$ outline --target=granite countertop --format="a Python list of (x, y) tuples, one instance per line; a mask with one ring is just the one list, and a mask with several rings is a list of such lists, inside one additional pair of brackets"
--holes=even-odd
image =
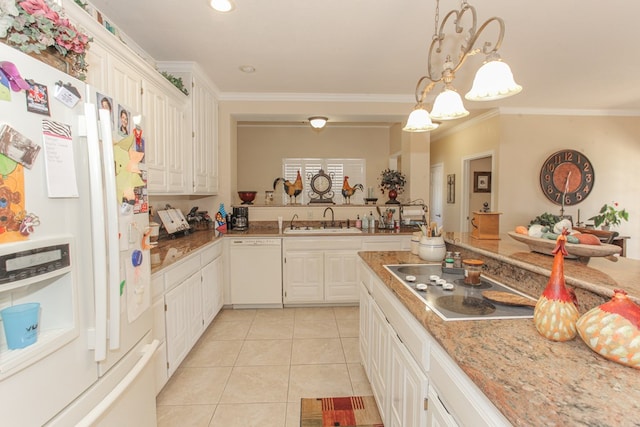
[[(403, 252), (360, 252), (361, 257), (470, 378), (514, 426), (561, 426), (574, 425), (607, 426), (638, 426), (640, 418), (640, 371), (606, 360), (588, 348), (579, 337), (569, 342), (559, 343), (547, 340), (538, 334), (531, 319), (462, 321), (445, 322), (436, 314), (426, 309), (424, 303), (382, 266), (386, 264), (405, 264), (425, 263), (418, 256)], [(550, 256), (535, 254), (531, 257), (524, 257), (525, 248), (515, 247), (516, 252), (509, 253), (510, 241), (470, 241), (464, 235), (452, 236), (448, 240), (457, 240), (457, 244), (518, 263), (532, 262), (528, 268), (550, 269)], [(568, 267), (568, 273), (585, 283), (590, 275), (579, 271), (586, 266), (576, 265)], [(631, 270), (640, 261), (628, 260)], [(620, 278), (626, 276), (620, 271)]]

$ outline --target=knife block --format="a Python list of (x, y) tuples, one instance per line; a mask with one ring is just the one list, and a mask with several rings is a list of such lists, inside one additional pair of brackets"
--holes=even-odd
[(499, 216), (502, 213), (496, 212), (485, 212), (474, 211), (471, 222), (473, 229), (470, 237), (480, 240), (500, 240), (499, 233)]

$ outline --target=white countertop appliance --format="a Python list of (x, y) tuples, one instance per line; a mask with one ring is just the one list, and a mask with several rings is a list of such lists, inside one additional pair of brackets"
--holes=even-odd
[[(152, 339), (152, 314), (150, 308), (150, 260), (148, 240), (148, 218), (144, 168), (143, 122), (137, 127), (130, 123), (131, 135), (119, 136), (115, 130), (116, 106), (126, 109), (121, 100), (109, 98), (114, 111), (100, 110), (100, 122), (96, 107), (97, 91), (73, 78), (4, 44), (0, 44), (0, 60), (13, 62), (25, 80), (31, 81), (29, 91), (9, 91), (10, 100), (0, 99), (0, 127), (6, 124), (17, 132), (19, 143), (8, 137), (0, 147), (1, 191), (12, 191), (11, 204), (21, 207), (8, 214), (21, 225), (18, 232), (9, 224), (0, 232), (0, 308), (34, 302), (40, 304), (37, 341), (23, 348), (9, 349), (0, 326), (0, 395), (2, 424), (27, 426), (114, 425), (156, 426), (154, 377), (149, 361), (158, 343)], [(82, 99), (76, 104), (58, 93), (62, 85), (75, 88)], [(36, 155), (10, 162), (6, 156), (15, 156), (15, 149)], [(123, 180), (123, 170), (130, 174)]]

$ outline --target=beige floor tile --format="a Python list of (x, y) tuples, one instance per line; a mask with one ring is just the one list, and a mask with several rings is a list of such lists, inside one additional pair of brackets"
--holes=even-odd
[(215, 321), (251, 321), (255, 318), (257, 310), (255, 309), (224, 309), (216, 316)]
[(368, 381), (364, 367), (359, 363), (350, 363), (347, 365), (352, 385), (353, 390), (355, 395), (365, 396), (374, 394)]
[(342, 344), (339, 338), (310, 338), (306, 339), (294, 339), (291, 360), (291, 365), (310, 364), (318, 364), (345, 363), (345, 358)]
[(288, 402), (287, 404), (286, 423), (285, 427), (300, 427), (301, 403), (300, 401), (296, 402)]
[(295, 308), (275, 308), (273, 309), (261, 309), (257, 310), (256, 315), (254, 319), (255, 322), (260, 321), (266, 321), (289, 320), (293, 320), (295, 316)]
[(316, 320), (296, 320), (294, 326), (294, 331), (293, 338), (338, 338), (339, 334), (336, 322), (332, 319)]
[(289, 339), (293, 338), (294, 326), (294, 321), (292, 316), (290, 319), (260, 320), (256, 319), (252, 324), (247, 335), (247, 339), (255, 340), (256, 339)]
[(291, 356), (292, 340), (245, 340), (235, 366), (256, 366), (279, 365), (289, 365), (291, 362)]
[(185, 359), (181, 366), (186, 367), (202, 367), (225, 366), (234, 366), (242, 347), (244, 341), (240, 340), (228, 340), (230, 341), (201, 339), (194, 347)]
[(288, 398), (288, 402), (295, 403), (299, 403), (302, 397), (331, 397), (348, 396), (353, 395), (353, 391), (346, 364), (309, 365), (291, 365), (290, 380)]
[(220, 403), (260, 403), (286, 402), (289, 377), (289, 365), (285, 366), (250, 367), (234, 367), (228, 381), (223, 393), (220, 399)]
[(295, 321), (319, 321), (331, 319), (331, 320), (335, 320), (335, 316), (334, 312), (333, 307), (306, 307), (302, 308), (295, 308)]
[(333, 307), (335, 317), (337, 320), (342, 319), (356, 320), (357, 322), (359, 319), (359, 306), (341, 306), (339, 307)]
[(286, 412), (286, 403), (256, 403), (252, 404), (221, 404), (217, 406), (215, 413), (211, 422), (210, 427), (281, 427), (285, 426)]
[(157, 401), (157, 405), (175, 405), (198, 404), (217, 404), (219, 401), (232, 369), (233, 368), (227, 367), (195, 368), (181, 368), (177, 370), (158, 396)]
[(356, 338), (341, 338), (341, 341), (345, 357), (346, 363), (360, 363), (361, 360), (359, 344), (359, 340), (356, 336)]
[(157, 411), (157, 427), (208, 427), (213, 416), (216, 406), (214, 405), (180, 405), (176, 406), (158, 406)]
[(338, 330), (341, 337), (359, 337), (359, 319), (336, 319), (337, 323)]
[(211, 325), (204, 333), (201, 339), (208, 340), (242, 340), (246, 338), (248, 332), (252, 322), (251, 320), (237, 321), (219, 321), (215, 320)]

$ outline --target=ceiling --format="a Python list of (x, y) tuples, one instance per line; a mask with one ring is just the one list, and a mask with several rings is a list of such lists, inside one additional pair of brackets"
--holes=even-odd
[[(434, 30), (435, 0), (235, 0), (235, 11), (224, 14), (213, 11), (206, 0), (140, 0), (125, 2), (121, 0), (90, 0), (94, 5), (156, 60), (194, 61), (200, 64), (218, 88), (223, 99), (273, 96), (325, 100), (360, 100), (406, 102), (410, 111), (418, 77), (425, 73), (428, 47)], [(530, 113), (564, 110), (579, 113), (640, 115), (640, 56), (635, 45), (640, 38), (640, 2), (624, 0), (592, 1), (576, 0), (540, 0), (533, 2), (506, 0), (475, 0), (479, 25), (492, 16), (502, 16), (506, 25), (506, 35), (499, 53), (510, 64), (517, 82), (524, 87), (521, 94), (504, 100), (485, 103), (465, 101), (466, 108), (476, 115), (495, 107)], [(481, 54), (469, 59), (456, 76), (454, 85), (462, 95), (470, 88), (473, 75), (482, 62)], [(441, 0), (441, 19), (449, 10), (459, 8), (459, 1)], [(249, 75), (238, 70), (241, 65), (251, 65), (257, 70)], [(265, 120), (303, 120), (307, 117), (265, 117)], [(495, 32), (489, 31), (486, 40), (493, 40)], [(366, 121), (366, 113), (356, 120)], [(338, 118), (331, 117), (331, 123), (340, 122)]]

